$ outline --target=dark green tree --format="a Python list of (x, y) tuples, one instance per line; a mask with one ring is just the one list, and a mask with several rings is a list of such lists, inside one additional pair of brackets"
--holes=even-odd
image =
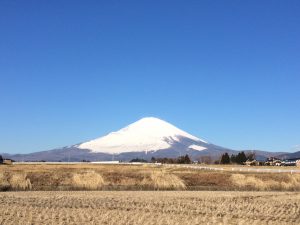
[(244, 164), (247, 160), (247, 158), (244, 152), (242, 151), (241, 153), (240, 151), (236, 157), (236, 163), (240, 164)]
[(191, 160), (187, 154), (185, 156), (181, 156), (176, 159), (178, 160), (176, 160), (178, 164), (190, 164), (191, 162)]
[(129, 161), (132, 162), (145, 162), (143, 163), (149, 162), (147, 160), (140, 158), (135, 158)]
[(187, 153), (184, 158), (185, 164), (190, 164), (192, 162), (189, 156), (188, 155)]
[(223, 164), (230, 164), (230, 158), (227, 152), (226, 153), (222, 155), (220, 163)]
[(236, 155), (232, 154), (230, 158), (230, 162), (233, 164), (236, 163)]

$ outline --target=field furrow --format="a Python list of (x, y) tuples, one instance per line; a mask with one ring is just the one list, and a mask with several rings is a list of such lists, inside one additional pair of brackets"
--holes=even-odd
[(299, 208), (300, 202), (300, 193), (284, 192), (209, 192), (183, 191), (146, 191), (142, 192), (138, 191), (102, 191), (98, 192), (90, 191), (82, 191), (66, 192), (6, 192), (0, 193), (0, 224), (134, 224), (236, 224), (300, 224), (300, 212)]

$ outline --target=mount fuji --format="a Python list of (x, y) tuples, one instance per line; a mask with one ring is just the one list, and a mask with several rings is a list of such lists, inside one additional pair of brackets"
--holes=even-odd
[[(225, 152), (235, 155), (236, 151), (215, 145), (192, 135), (182, 130), (167, 122), (157, 118), (151, 117), (147, 117), (137, 121), (118, 131), (109, 133), (108, 135), (85, 142), (78, 144), (56, 149), (26, 154), (8, 155), (3, 155), (18, 161), (38, 161), (42, 160), (49, 161), (80, 161), (85, 160), (90, 161), (113, 160), (117, 160), (128, 161), (134, 158), (142, 158), (148, 160), (154, 157), (171, 157), (173, 158), (187, 154), (194, 160), (199, 159), (200, 156), (210, 156), (214, 159), (218, 158)], [(274, 154), (263, 152), (266, 157)], [(262, 153), (260, 150), (256, 152)]]
[(116, 132), (109, 133), (108, 135), (74, 146), (80, 149), (87, 149), (93, 152), (100, 152), (112, 154), (117, 154), (131, 152), (151, 152), (171, 148), (175, 143), (179, 143), (183, 139), (189, 140), (191, 144), (185, 147), (196, 150), (202, 150), (206, 149), (207, 142), (189, 134), (181, 130), (167, 122), (153, 117), (147, 117), (149, 118), (144, 118)]

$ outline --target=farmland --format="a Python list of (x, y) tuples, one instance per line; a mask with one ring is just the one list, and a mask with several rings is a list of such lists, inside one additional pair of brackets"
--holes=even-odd
[(288, 192), (223, 192), (167, 191), (100, 191), (50, 192), (45, 191), (43, 192), (4, 192), (0, 193), (0, 224), (247, 224), (300, 224), (300, 194)]
[(44, 164), (35, 164), (31, 165), (23, 164), (18, 164), (14, 165), (4, 165), (0, 166), (0, 190), (4, 191), (21, 190), (47, 191), (74, 190), (195, 190), (252, 191), (300, 191), (300, 174), (278, 173), (261, 173), (237, 171), (226, 170), (222, 171), (208, 170), (202, 170), (190, 168), (178, 167), (170, 167), (155, 165), (106, 165), (84, 164), (75, 164), (71, 165), (65, 164), (50, 165)]
[(259, 173), (224, 170), (203, 170), (181, 167), (173, 167), (154, 165), (127, 165), (59, 164), (53, 165), (41, 164), (18, 164), (0, 166), (0, 224), (156, 224), (296, 224), (300, 224), (300, 174), (278, 173)]

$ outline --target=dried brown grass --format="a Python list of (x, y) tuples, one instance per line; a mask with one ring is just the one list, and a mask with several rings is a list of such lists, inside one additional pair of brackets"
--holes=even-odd
[(0, 173), (0, 191), (8, 190), (10, 186), (10, 185), (7, 178), (4, 173)]
[(156, 190), (185, 190), (186, 188), (186, 186), (184, 182), (177, 176), (173, 174), (170, 174), (163, 170), (159, 171), (155, 171), (150, 174), (150, 176), (145, 176), (145, 177), (142, 182), (142, 186), (145, 186), (149, 188), (153, 188)]
[(86, 171), (86, 172), (79, 174), (74, 174), (72, 178), (72, 186), (76, 188), (82, 189), (95, 190), (99, 189), (103, 187), (105, 183), (103, 178), (100, 174), (95, 172), (96, 171)]
[(12, 189), (19, 190), (30, 190), (32, 189), (32, 185), (29, 178), (27, 178), (27, 174), (25, 173), (15, 173), (17, 174), (13, 174), (9, 180), (10, 185)]
[(300, 190), (300, 176), (298, 175), (287, 175), (286, 180), (287, 181), (277, 181), (269, 179), (267, 180), (263, 180), (254, 176), (246, 176), (242, 174), (232, 174), (230, 178), (231, 182), (236, 186), (243, 189), (249, 190), (259, 190), (263, 191), (270, 190)]
[[(45, 191), (56, 190), (72, 190), (76, 189), (89, 190), (185, 190), (249, 190), (253, 190), (300, 191), (300, 175), (283, 173), (242, 173), (238, 176), (237, 172), (215, 171), (208, 171), (185, 168), (166, 168), (162, 166), (144, 165), (96, 165), (92, 164), (58, 165), (28, 165), (18, 164), (8, 166), (4, 165), (0, 167), (0, 190), (4, 191), (11, 190), (23, 190), (16, 185), (12, 188), (10, 183), (10, 179), (13, 175), (22, 173), (27, 174), (26, 179), (29, 179), (31, 184), (31, 190), (41, 190)], [(102, 176), (101, 180), (98, 175)]]

